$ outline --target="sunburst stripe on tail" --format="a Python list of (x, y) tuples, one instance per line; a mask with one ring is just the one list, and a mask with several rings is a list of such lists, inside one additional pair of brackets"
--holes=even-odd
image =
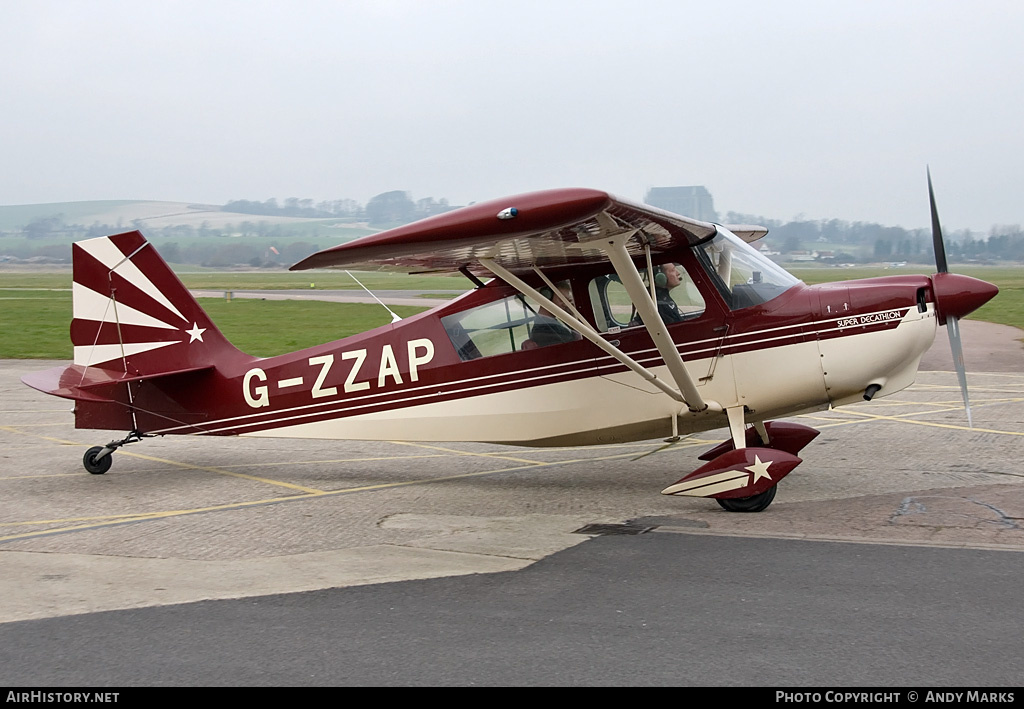
[(136, 231), (109, 237), (103, 237), (77, 242), (77, 245), (92, 256), (109, 270), (119, 274), (135, 286), (176, 314), (182, 320), (188, 319), (175, 306), (152, 280), (150, 280), (131, 260), (148, 245), (141, 233)]
[(71, 333), (76, 365), (117, 369), (132, 375), (158, 374), (204, 366), (238, 353), (227, 341), (152, 245), (137, 231), (80, 241), (73, 248), (73, 317)]

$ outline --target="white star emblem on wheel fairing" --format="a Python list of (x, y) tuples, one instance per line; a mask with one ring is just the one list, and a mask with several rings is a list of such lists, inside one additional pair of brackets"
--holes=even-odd
[(756, 484), (758, 480), (762, 477), (772, 480), (771, 476), (768, 473), (768, 469), (771, 464), (771, 460), (762, 462), (759, 457), (755, 454), (755, 462), (751, 466), (747, 466), (745, 469), (753, 473), (753, 478), (750, 483), (751, 485)]
[(202, 334), (206, 331), (206, 328), (199, 328), (195, 321), (191, 330), (184, 331), (190, 336), (189, 344), (197, 340), (203, 342)]

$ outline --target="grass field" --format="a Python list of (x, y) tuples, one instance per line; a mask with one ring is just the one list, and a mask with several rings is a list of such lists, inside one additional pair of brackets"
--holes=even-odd
[[(200, 299), (201, 305), (228, 339), (239, 349), (256, 356), (271, 356), (332, 341), (389, 323), (391, 317), (380, 305), (300, 301), (267, 301), (252, 299)], [(0, 358), (72, 359), (69, 331), (72, 309), (71, 292), (24, 289), (0, 290)], [(405, 317), (428, 309), (408, 306), (389, 306), (399, 315)]]
[[(308, 301), (272, 301), (218, 298), (200, 300), (205, 310), (230, 341), (245, 352), (259, 356), (269, 356), (331, 341), (389, 323), (389, 314), (378, 305), (348, 304)], [(68, 332), (71, 316), (71, 271), (60, 273), (0, 273), (0, 358), (71, 359), (71, 347)], [(359, 288), (346, 274), (340, 272), (292, 273), (228, 273), (184, 273), (179, 275), (189, 288), (219, 290), (308, 288), (313, 282), (316, 289)], [(1024, 268), (988, 267), (984, 268), (954, 268), (956, 272), (990, 281), (1000, 287), (1000, 295), (970, 317), (1024, 328)], [(356, 276), (372, 290), (422, 289), (427, 290), (468, 290), (469, 282), (461, 276), (411, 276), (383, 273), (360, 273)], [(793, 274), (808, 284), (916, 272), (908, 269), (829, 269), (794, 269)], [(392, 307), (402, 317), (426, 310), (413, 307)]]
[[(352, 277), (342, 271), (289, 272), (285, 271), (262, 272), (258, 271), (191, 271), (175, 268), (177, 275), (188, 288), (208, 290), (283, 290), (304, 289), (327, 290), (362, 290)], [(462, 292), (474, 287), (463, 275), (410, 275), (381, 272), (353, 272), (354, 277), (369, 288), (376, 290), (446, 290)], [(72, 277), (70, 268), (61, 272), (0, 272), (0, 288), (70, 289)]]
[[(250, 272), (182, 273), (178, 275), (190, 289), (240, 290), (307, 289), (330, 290), (362, 290), (349, 274), (339, 271), (316, 271), (312, 272), (276, 272), (268, 273)], [(372, 290), (449, 290), (462, 292), (470, 289), (474, 286), (463, 275), (411, 275), (382, 272), (353, 272), (355, 278)]]

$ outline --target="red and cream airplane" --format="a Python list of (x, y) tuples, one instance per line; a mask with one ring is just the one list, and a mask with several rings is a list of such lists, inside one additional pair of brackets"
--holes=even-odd
[(525, 194), (460, 209), (314, 253), (291, 269), (332, 268), (418, 272), (460, 271), (477, 286), (446, 305), (362, 334), (270, 359), (246, 355), (228, 342), (156, 251), (137, 231), (78, 242), (73, 246), (73, 364), (26, 376), (23, 382), (45, 392), (74, 400), (76, 428), (129, 430), (127, 437), (88, 450), (83, 461), (90, 474), (106, 473), (116, 448), (149, 436), (175, 434), (425, 441), (472, 441), (534, 446), (590, 445), (654, 439), (677, 440), (685, 434), (727, 427), (731, 438), (699, 457), (708, 462), (664, 490), (663, 494), (713, 497), (728, 511), (760, 511), (772, 503), (778, 482), (802, 461), (797, 455), (819, 432), (807, 426), (774, 420), (897, 392), (913, 383), (921, 355), (931, 346), (938, 324), (948, 327), (968, 405), (957, 322), (998, 292), (990, 283), (948, 273), (934, 201), (931, 197), (938, 274), (896, 276), (807, 286), (747, 245), (767, 233), (763, 227), (719, 225), (698, 221), (589, 189), (561, 189)]

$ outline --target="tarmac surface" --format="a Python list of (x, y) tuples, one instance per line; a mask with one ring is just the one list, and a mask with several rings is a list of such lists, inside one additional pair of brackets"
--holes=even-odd
[(696, 455), (727, 436), (722, 429), (654, 453), (660, 442), (575, 449), (532, 449), (485, 445), (174, 437), (151, 439), (118, 450), (110, 473), (93, 477), (80, 465), (84, 449), (111, 439), (110, 432), (74, 430), (70, 403), (24, 387), (19, 377), (55, 362), (0, 360), (0, 687), (406, 686), (742, 686), (760, 688), (771, 702), (771, 687), (1010, 688), (1020, 685), (1024, 527), (1024, 347), (1017, 329), (966, 320), (962, 327), (975, 427), (968, 428), (945, 334), (940, 331), (914, 386), (889, 397), (795, 419), (822, 431), (800, 455), (805, 461), (781, 483), (773, 506), (758, 514), (725, 513), (713, 500), (664, 497), (659, 491), (699, 465)]
[(604, 532), (640, 526), (659, 532), (1024, 551), (1024, 470), (1020, 463), (1024, 429), (1024, 332), (969, 320), (963, 327), (975, 428), (967, 427), (955, 374), (942, 370), (950, 349), (941, 331), (922, 368), (915, 386), (892, 396), (796, 419), (823, 432), (803, 452), (804, 463), (781, 484), (774, 504), (760, 515), (726, 513), (713, 500), (665, 497), (659, 491), (699, 465), (696, 455), (727, 437), (724, 430), (692, 438), (650, 456), (660, 442), (573, 449), (534, 449), (475, 444), (439, 444), (176, 437), (150, 439), (118, 450), (109, 474), (87, 475), (80, 462), (86, 448), (109, 441), (110, 433), (74, 429), (70, 402), (41, 394), (20, 383), (22, 374), (56, 364), (42, 361), (0, 361), (0, 457), (0, 623), (120, 609), (522, 569)]

